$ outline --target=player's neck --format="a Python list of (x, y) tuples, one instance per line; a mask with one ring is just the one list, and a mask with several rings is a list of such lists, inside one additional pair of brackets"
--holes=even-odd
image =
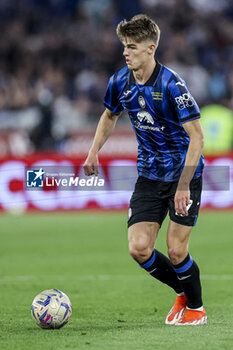
[(152, 74), (154, 70), (156, 65), (156, 61), (155, 60), (151, 60), (146, 66), (139, 69), (137, 71), (133, 71), (133, 74), (135, 79), (138, 84), (144, 84), (148, 81)]

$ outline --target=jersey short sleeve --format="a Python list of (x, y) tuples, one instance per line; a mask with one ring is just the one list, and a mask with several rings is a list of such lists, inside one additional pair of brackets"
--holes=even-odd
[(117, 82), (117, 74), (114, 74), (109, 80), (108, 86), (106, 92), (104, 99), (104, 106), (108, 109), (113, 113), (119, 113), (124, 109), (119, 99), (119, 92)]
[(177, 77), (174, 77), (174, 80), (171, 81), (168, 87), (170, 95), (170, 102), (173, 106), (175, 109), (181, 123), (183, 123), (196, 119), (200, 118), (200, 111), (198, 105), (189, 91), (185, 83), (182, 79), (177, 79)]

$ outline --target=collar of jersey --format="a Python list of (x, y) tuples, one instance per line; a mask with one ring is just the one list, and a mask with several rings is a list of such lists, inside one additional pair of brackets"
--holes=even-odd
[(148, 86), (153, 86), (155, 83), (159, 73), (160, 71), (161, 65), (156, 59), (156, 65), (154, 69), (152, 74), (148, 80), (145, 84), (138, 84), (135, 80), (132, 70), (130, 70), (129, 84), (132, 85), (137, 84), (135, 85), (141, 86), (150, 85)]

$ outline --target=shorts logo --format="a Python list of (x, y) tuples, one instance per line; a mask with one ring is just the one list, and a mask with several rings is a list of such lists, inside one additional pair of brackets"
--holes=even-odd
[(144, 97), (141, 95), (139, 95), (138, 100), (140, 107), (144, 109), (146, 107), (146, 103)]
[(175, 98), (175, 100), (177, 104), (179, 109), (182, 110), (187, 107), (192, 107), (194, 104), (194, 100), (190, 93), (184, 93), (184, 94), (180, 96)]
[(27, 170), (26, 175), (27, 179), (26, 180), (26, 187), (31, 188), (31, 187), (38, 188), (43, 187), (44, 185), (44, 176), (45, 172), (44, 172), (41, 167), (39, 170)]
[(149, 113), (146, 111), (139, 111), (137, 114), (137, 116), (140, 122), (144, 121), (143, 120), (150, 124), (154, 124), (154, 122), (153, 118), (150, 113)]
[(132, 215), (132, 210), (133, 209), (129, 208), (128, 215), (128, 220)]

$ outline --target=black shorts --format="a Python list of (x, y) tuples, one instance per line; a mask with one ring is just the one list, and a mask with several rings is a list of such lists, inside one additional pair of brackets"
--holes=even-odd
[(202, 186), (202, 177), (192, 180), (190, 184), (190, 198), (192, 203), (188, 211), (188, 216), (178, 216), (175, 211), (174, 198), (177, 188), (178, 182), (161, 182), (148, 179), (140, 176), (135, 184), (135, 188), (130, 201), (128, 227), (136, 223), (145, 221), (152, 222), (157, 222), (161, 225), (168, 212), (171, 220), (179, 224), (189, 226), (195, 226), (200, 206)]

